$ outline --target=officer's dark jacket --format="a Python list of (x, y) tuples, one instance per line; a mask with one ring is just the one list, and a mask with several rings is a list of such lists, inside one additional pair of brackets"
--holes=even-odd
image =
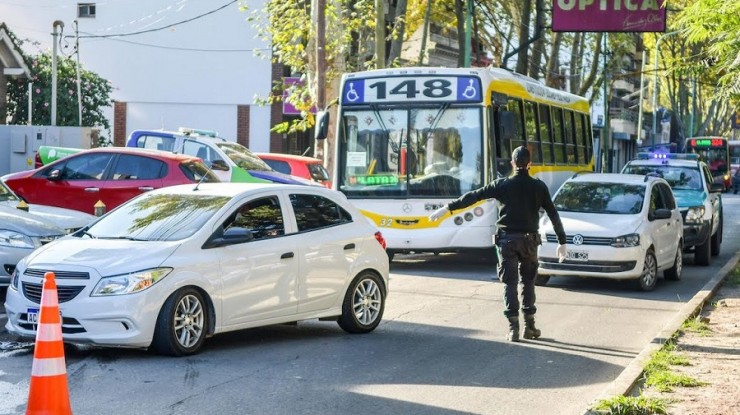
[(540, 207), (544, 209), (551, 221), (560, 244), (565, 244), (566, 240), (564, 229), (557, 211), (553, 203), (546, 184), (540, 180), (531, 177), (526, 169), (519, 169), (513, 176), (496, 180), (483, 187), (464, 194), (459, 198), (449, 203), (447, 208), (451, 211), (463, 208), (485, 199), (495, 199), (500, 202), (499, 217), (497, 224), (499, 230), (507, 232), (534, 233), (538, 232), (539, 212)]

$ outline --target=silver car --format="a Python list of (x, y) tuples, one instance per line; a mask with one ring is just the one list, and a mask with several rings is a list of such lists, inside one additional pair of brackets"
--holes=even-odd
[(97, 217), (81, 212), (61, 208), (30, 204), (27, 211), (16, 208), (22, 200), (0, 181), (0, 287), (7, 286), (17, 263), (23, 258), (42, 245), (76, 230), (92, 222)]

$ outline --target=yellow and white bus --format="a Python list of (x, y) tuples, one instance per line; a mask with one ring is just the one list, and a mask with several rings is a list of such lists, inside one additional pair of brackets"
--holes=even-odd
[(497, 214), (496, 201), (484, 201), (436, 222), (428, 221), (428, 214), (466, 192), (511, 173), (510, 160), (512, 149), (527, 144), (532, 156), (531, 174), (546, 182), (553, 193), (567, 178), (580, 171), (593, 170), (594, 162), (589, 103), (585, 98), (547, 87), (533, 79), (498, 68), (424, 68), (420, 67), (376, 70), (344, 74), (340, 91), (333, 187), (343, 193), (384, 233), (390, 257), (397, 252), (451, 252), (491, 248)]

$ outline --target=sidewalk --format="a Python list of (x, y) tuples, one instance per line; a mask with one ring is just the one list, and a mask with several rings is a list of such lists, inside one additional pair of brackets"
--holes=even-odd
[[(630, 364), (599, 399), (607, 399), (619, 394), (663, 399), (668, 402), (667, 414), (676, 415), (740, 415), (740, 268), (737, 264), (740, 257), (739, 250), (733, 257), (681, 310), (677, 315)], [(689, 387), (675, 387), (672, 392), (662, 392), (643, 385), (643, 369), (654, 353), (676, 334), (677, 353), (688, 360), (688, 366), (671, 366), (672, 372), (685, 375), (702, 382), (705, 386)], [(685, 321), (693, 317), (699, 320), (695, 327), (708, 329), (699, 331), (682, 328)], [(595, 414), (599, 412), (587, 410), (585, 414)]]

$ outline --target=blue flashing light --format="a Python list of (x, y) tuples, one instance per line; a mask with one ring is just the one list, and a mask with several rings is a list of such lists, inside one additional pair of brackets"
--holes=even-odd
[(637, 154), (637, 159), (641, 160), (656, 159), (666, 159), (689, 160), (699, 160), (699, 155), (694, 153), (658, 153), (642, 152)]

